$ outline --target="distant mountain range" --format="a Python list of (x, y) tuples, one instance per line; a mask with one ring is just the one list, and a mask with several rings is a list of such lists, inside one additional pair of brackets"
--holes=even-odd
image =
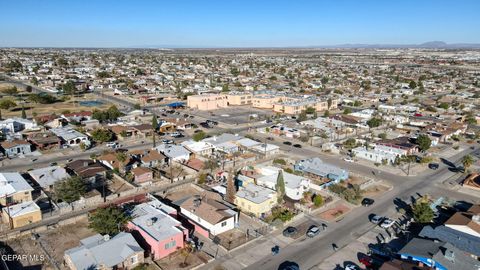
[[(331, 48), (329, 49), (338, 48), (354, 49), (357, 48), (414, 48), (437, 49), (480, 49), (480, 43), (448, 43), (441, 41), (430, 41), (420, 44), (350, 44), (328, 45), (297, 46), (277, 47), (250, 47), (253, 48), (318, 48)], [(136, 46), (131, 46), (127, 48), (160, 49), (178, 49), (201, 48), (210, 48), (214, 49), (229, 48), (249, 48), (247, 47), (240, 47), (206, 46), (199, 46), (177, 45), (140, 45)]]
[(480, 48), (480, 43), (451, 43), (449, 44), (445, 42), (441, 41), (432, 41), (419, 44), (347, 44), (328, 46), (318, 46), (318, 48), (416, 48), (437, 49), (465, 49)]

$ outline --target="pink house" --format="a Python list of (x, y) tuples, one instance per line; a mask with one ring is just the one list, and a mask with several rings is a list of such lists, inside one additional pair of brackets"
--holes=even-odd
[(176, 216), (176, 210), (173, 208), (166, 205), (154, 198), (149, 202), (138, 205), (134, 208), (132, 216), (133, 218), (127, 225), (128, 228), (137, 239), (142, 247), (151, 255), (154, 260), (157, 260), (165, 257), (179, 249), (184, 248), (184, 241), (188, 236), (188, 230), (182, 227), (181, 223), (172, 216)]

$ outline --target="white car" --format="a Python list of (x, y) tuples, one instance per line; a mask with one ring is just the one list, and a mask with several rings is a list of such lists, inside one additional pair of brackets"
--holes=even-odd
[(388, 218), (387, 218), (384, 220), (383, 221), (380, 226), (383, 228), (387, 229), (388, 228), (389, 228), (394, 225), (395, 221)]
[(348, 157), (344, 158), (344, 161), (349, 162), (354, 162), (354, 160), (352, 158)]
[(349, 264), (345, 266), (345, 270), (360, 270), (360, 269), (357, 265), (351, 264)]
[(118, 148), (118, 143), (114, 142), (110, 142), (106, 144), (107, 147), (116, 148)]

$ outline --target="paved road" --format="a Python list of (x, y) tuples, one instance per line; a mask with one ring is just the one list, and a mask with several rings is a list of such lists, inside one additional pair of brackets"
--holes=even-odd
[[(378, 199), (373, 206), (367, 208), (361, 207), (357, 208), (346, 216), (341, 222), (332, 224), (328, 228), (328, 233), (324, 234), (317, 238), (299, 243), (294, 243), (286, 247), (276, 256), (266, 256), (248, 267), (247, 269), (260, 269), (264, 270), (277, 269), (280, 264), (285, 261), (292, 261), (298, 263), (302, 269), (315, 269), (318, 264), (333, 254), (332, 243), (335, 243), (338, 247), (343, 247), (366, 232), (371, 229), (374, 225), (369, 222), (368, 217), (372, 213), (386, 216), (391, 215), (394, 211), (394, 200), (398, 198), (404, 201), (410, 202), (410, 196), (417, 194), (428, 194), (432, 189), (443, 194), (452, 194), (452, 191), (440, 190), (435, 185), (456, 174), (450, 171), (445, 165), (436, 171), (429, 171), (420, 176), (414, 177), (407, 177), (382, 173), (381, 177), (393, 183), (395, 188)], [(466, 154), (472, 152), (470, 148), (450, 158), (452, 162), (458, 164), (462, 157)], [(475, 199), (475, 198), (461, 194), (462, 198)]]

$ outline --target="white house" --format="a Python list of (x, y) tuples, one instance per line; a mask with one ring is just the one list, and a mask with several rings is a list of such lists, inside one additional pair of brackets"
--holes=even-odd
[(292, 174), (284, 172), (281, 168), (270, 166), (260, 166), (255, 169), (262, 176), (257, 179), (257, 184), (267, 187), (271, 189), (276, 190), (276, 186), (279, 173), (281, 170), (283, 175), (285, 186), (285, 190), (286, 196), (293, 200), (299, 201), (303, 197), (303, 193), (310, 189), (310, 179)]
[(213, 153), (215, 148), (211, 143), (202, 141), (197, 142), (192, 140), (188, 140), (181, 143), (181, 145), (191, 152), (195, 154), (195, 155), (204, 156), (209, 156)]
[[(372, 148), (366, 149), (368, 148), (361, 146), (363, 147), (359, 147), (352, 149), (353, 154), (354, 152), (355, 157), (364, 159), (372, 161), (376, 163), (382, 163), (383, 159), (390, 163), (394, 163), (397, 156), (400, 156), (400, 154), (392, 151), (386, 151), (380, 147), (378, 148), (376, 147), (372, 149)], [(402, 149), (398, 149), (396, 150), (400, 150)]]
[(57, 127), (59, 128), (54, 128), (50, 130), (58, 137), (62, 139), (63, 143), (69, 146), (78, 146), (82, 143), (83, 143), (88, 146), (91, 144), (91, 143), (87, 135), (84, 134), (77, 131), (70, 127)]
[(228, 206), (221, 202), (208, 197), (194, 196), (176, 202), (173, 202), (180, 207), (180, 214), (187, 218), (191, 224), (195, 227), (195, 231), (207, 237), (210, 235), (217, 235), (228, 231), (234, 228), (236, 223), (238, 223), (238, 213)]
[(180, 145), (168, 144), (161, 144), (154, 149), (163, 154), (170, 160), (178, 162), (184, 162), (189, 160), (191, 152), (189, 151), (184, 147)]

